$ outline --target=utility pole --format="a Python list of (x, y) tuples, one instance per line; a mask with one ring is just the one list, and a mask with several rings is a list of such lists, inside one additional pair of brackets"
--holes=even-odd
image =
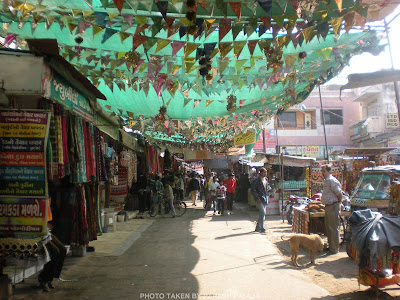
[[(386, 19), (384, 19), (385, 31), (388, 43), (389, 54), (391, 63), (391, 69), (394, 70), (394, 66), (392, 52), (389, 36), (388, 25), (400, 14), (398, 14), (388, 23), (387, 24)], [(393, 82), (394, 87), (396, 103), (397, 109), (398, 121), (400, 121), (400, 106), (399, 93), (398, 86), (396, 81)]]
[(330, 162), (328, 149), (327, 142), (326, 130), (325, 123), (324, 111), (323, 109), (322, 98), (321, 94), (320, 85), (318, 85), (319, 94), (321, 109), (321, 113), (323, 125), (324, 133), (326, 152), (328, 164)]

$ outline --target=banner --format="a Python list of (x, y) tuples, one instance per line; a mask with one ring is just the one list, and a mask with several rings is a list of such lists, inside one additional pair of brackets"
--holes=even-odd
[(48, 193), (47, 188), (46, 159), (46, 150), (50, 118), (49, 112), (37, 110), (0, 110), (0, 195), (4, 196), (23, 197), (28, 198), (47, 197)]
[(47, 223), (47, 207), (48, 199), (44, 198), (45, 199), (20, 198), (10, 197), (8, 198), (0, 198), (0, 236), (12, 237), (21, 236), (41, 236), (46, 233)]
[(251, 130), (248, 130), (248, 131), (240, 133), (234, 136), (234, 145), (237, 146), (243, 146), (249, 144), (255, 143), (256, 139), (255, 135), (255, 131)]

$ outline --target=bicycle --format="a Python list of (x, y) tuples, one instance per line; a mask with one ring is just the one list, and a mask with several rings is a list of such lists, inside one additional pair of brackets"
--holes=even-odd
[[(156, 215), (160, 214), (166, 214), (170, 213), (172, 217), (173, 216), (171, 206), (170, 208), (170, 203), (166, 200), (163, 194), (159, 194), (160, 196), (158, 201), (152, 204), (149, 211), (149, 215), (152, 217), (158, 216)], [(174, 199), (174, 203), (173, 204), (175, 209), (176, 217), (179, 217), (183, 215), (186, 211), (186, 205), (183, 201), (177, 200)]]

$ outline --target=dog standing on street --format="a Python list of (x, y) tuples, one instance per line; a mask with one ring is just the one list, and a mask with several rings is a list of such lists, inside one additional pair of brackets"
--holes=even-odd
[(294, 265), (295, 266), (299, 267), (298, 262), (297, 264), (297, 259), (299, 248), (305, 248), (309, 250), (310, 256), (311, 264), (315, 264), (315, 256), (318, 251), (323, 251), (324, 243), (320, 236), (316, 234), (309, 235), (305, 234), (296, 234), (288, 239), (284, 239), (282, 235), (281, 239), (284, 241), (288, 241), (291, 248), (292, 252), (291, 260)]

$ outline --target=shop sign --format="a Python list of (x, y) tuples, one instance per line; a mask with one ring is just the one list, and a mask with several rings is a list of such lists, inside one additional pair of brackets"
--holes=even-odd
[[(302, 167), (306, 167), (310, 166), (313, 161), (312, 159), (299, 158), (289, 157), (283, 156), (283, 160), (282, 161), (284, 166)], [(271, 164), (276, 165), (280, 164), (280, 156), (278, 155), (272, 155), (268, 157), (268, 163)]]
[[(302, 146), (286, 146), (286, 153), (282, 153), (287, 155), (301, 156), (302, 154)], [(282, 152), (284, 151), (283, 146), (282, 148)]]
[(397, 114), (385, 114), (385, 128), (395, 128), (399, 127), (399, 123), (398, 116)]
[[(266, 153), (275, 153), (276, 141), (275, 129), (266, 129), (265, 132), (265, 143)], [(253, 150), (259, 150), (263, 151), (264, 150), (263, 143), (263, 136), (262, 131), (259, 135), (258, 139), (253, 148)]]
[(44, 198), (22, 198), (7, 197), (3, 198), (0, 198), (0, 235), (7, 236), (41, 236), (46, 233), (47, 223), (47, 214), (46, 216), (48, 199)]
[(4, 196), (25, 197), (47, 197), (47, 192), (46, 159), (45, 159), (49, 125), (49, 112), (36, 110), (0, 110), (0, 195)]
[(315, 158), (319, 157), (320, 151), (320, 147), (318, 146), (303, 146), (303, 155), (307, 157), (311, 157)]
[(255, 143), (256, 139), (254, 130), (248, 130), (248, 131), (240, 133), (236, 135), (234, 135), (234, 145), (237, 146), (242, 146), (250, 144)]
[(79, 116), (90, 122), (93, 122), (93, 110), (91, 107), (89, 102), (84, 95), (81, 94), (64, 79), (48, 66), (45, 66), (42, 87), (43, 92), (43, 96), (47, 98), (55, 101), (65, 106), (74, 113)]

